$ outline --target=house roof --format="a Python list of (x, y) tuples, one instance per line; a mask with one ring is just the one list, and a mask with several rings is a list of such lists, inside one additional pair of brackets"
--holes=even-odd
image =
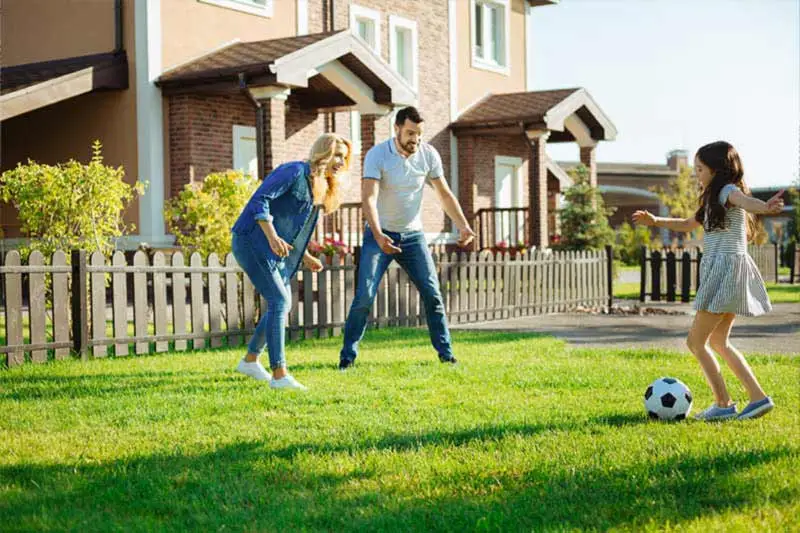
[[(597, 174), (638, 177), (652, 177), (656, 178), (673, 177), (678, 175), (678, 171), (672, 169), (668, 166), (663, 164), (630, 163), (618, 162), (611, 162), (607, 163), (597, 162)], [(561, 162), (557, 163), (566, 169), (571, 169), (576, 167), (581, 163), (572, 161), (567, 162)]]
[(321, 107), (333, 105), (368, 106), (363, 99), (382, 105), (407, 105), (416, 103), (417, 95), (415, 90), (359, 37), (346, 30), (253, 42), (235, 43), (164, 72), (156, 82), (167, 94), (203, 90), (235, 91), (243, 87), (274, 86), (289, 88), (302, 99)]
[(78, 95), (98, 90), (117, 89), (126, 89), (128, 85), (128, 66), (126, 53), (122, 51), (89, 55), (49, 61), (10, 66), (0, 68), (0, 120), (4, 120)]
[(568, 122), (577, 120), (585, 126), (593, 140), (613, 140), (617, 129), (584, 88), (570, 88), (553, 90), (520, 92), (488, 95), (465, 111), (451, 126), (455, 134), (476, 133), (514, 129), (529, 130), (536, 129), (541, 130), (546, 129), (552, 133), (547, 142), (560, 142), (575, 141), (577, 132), (575, 127)]

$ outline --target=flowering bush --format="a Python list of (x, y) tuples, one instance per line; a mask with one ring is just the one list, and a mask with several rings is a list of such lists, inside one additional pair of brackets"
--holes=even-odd
[(313, 240), (309, 242), (308, 249), (309, 253), (316, 256), (323, 255), (330, 257), (332, 257), (336, 254), (345, 255), (350, 253), (350, 249), (344, 242), (336, 240), (330, 237), (324, 237), (323, 245)]
[(508, 252), (512, 254), (516, 252), (525, 253), (529, 247), (529, 243), (526, 242), (510, 246), (508, 242), (504, 241), (498, 241), (492, 249), (493, 253), (503, 253)]

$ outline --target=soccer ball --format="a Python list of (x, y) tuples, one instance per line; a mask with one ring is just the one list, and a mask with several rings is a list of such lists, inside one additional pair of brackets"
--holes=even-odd
[(692, 396), (688, 387), (678, 379), (667, 377), (663, 377), (654, 381), (646, 390), (644, 396), (645, 409), (651, 419), (664, 420), (682, 420), (686, 418), (692, 406)]

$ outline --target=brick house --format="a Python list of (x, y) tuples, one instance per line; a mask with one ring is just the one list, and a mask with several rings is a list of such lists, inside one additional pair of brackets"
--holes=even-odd
[[(370, 147), (391, 135), (394, 111), (406, 105), (417, 105), (425, 118), (425, 138), (441, 153), (447, 178), (486, 246), (501, 240), (518, 240), (545, 247), (555, 225), (554, 214), (561, 188), (570, 182), (565, 170), (546, 156), (546, 142), (575, 142), (595, 181), (597, 142), (615, 139), (615, 127), (584, 88), (531, 92), (532, 19), (540, 7), (559, 3), (555, 0), (415, 0), (399, 3), (386, 0), (159, 0), (4, 0), (2, 16), (2, 171), (30, 158), (46, 163), (89, 158), (91, 141), (101, 139), (107, 163), (125, 167), (128, 179), (149, 180), (148, 191), (125, 215), (139, 230), (122, 245), (132, 247), (143, 241), (155, 247), (170, 246), (174, 239), (166, 233), (162, 212), (164, 200), (213, 171), (237, 168), (262, 176), (282, 161), (305, 158), (312, 139), (324, 131), (335, 131), (353, 139), (358, 153), (345, 197), (355, 215), (327, 221), (327, 229), (350, 235), (360, 222), (359, 181), (363, 156)], [(456, 238), (431, 190), (425, 192), (423, 219), (430, 243), (452, 243)], [(2, 206), (0, 225), (8, 238), (20, 237), (15, 214), (9, 206)]]

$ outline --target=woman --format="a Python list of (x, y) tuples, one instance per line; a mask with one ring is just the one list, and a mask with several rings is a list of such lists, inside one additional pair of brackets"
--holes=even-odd
[[(323, 269), (322, 263), (306, 251), (307, 245), (317, 223), (320, 209), (326, 214), (334, 212), (340, 205), (340, 177), (350, 168), (352, 153), (351, 142), (337, 134), (327, 133), (320, 136), (311, 147), (309, 160), (285, 163), (274, 170), (262, 183), (250, 199), (232, 229), (232, 251), (238, 263), (267, 302), (267, 306), (248, 345), (248, 353), (238, 364), (237, 371), (259, 380), (269, 380), (271, 389), (307, 389), (287, 372), (284, 349), (285, 341), (285, 322), (291, 303), (290, 281), (298, 269), (301, 259), (307, 268), (318, 273)], [(258, 358), (266, 345), (268, 352), (272, 376), (265, 370)]]

